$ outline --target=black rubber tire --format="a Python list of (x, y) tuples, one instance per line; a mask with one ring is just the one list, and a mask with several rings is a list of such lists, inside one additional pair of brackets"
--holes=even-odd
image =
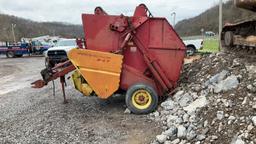
[[(147, 114), (152, 112), (157, 108), (158, 104), (158, 96), (156, 92), (151, 86), (144, 84), (137, 84), (133, 85), (127, 90), (125, 99), (126, 103), (127, 106), (130, 111), (135, 114)], [(133, 94), (138, 90), (146, 90), (150, 95), (152, 99), (152, 101), (149, 107), (145, 109), (139, 109), (134, 106), (132, 100), (132, 98)]]
[(15, 56), (15, 55), (13, 51), (7, 51), (6, 53), (6, 57), (9, 58), (14, 58)]
[(227, 31), (226, 33), (225, 31), (224, 38), (224, 42), (225, 46), (230, 47), (232, 47), (234, 44), (234, 40), (233, 39), (234, 35), (232, 31)]
[(187, 54), (187, 56), (191, 56), (195, 55), (196, 51), (195, 47), (191, 46), (187, 46), (186, 56)]
[(15, 55), (15, 57), (22, 57), (24, 55), (22, 54), (17, 54), (19, 55)]

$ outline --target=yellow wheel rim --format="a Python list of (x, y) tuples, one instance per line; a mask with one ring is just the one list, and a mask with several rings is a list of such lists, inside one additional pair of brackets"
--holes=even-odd
[(150, 106), (152, 102), (152, 98), (150, 94), (145, 90), (137, 90), (137, 92), (136, 90), (132, 96), (132, 104), (138, 109), (142, 109), (140, 110), (146, 109)]

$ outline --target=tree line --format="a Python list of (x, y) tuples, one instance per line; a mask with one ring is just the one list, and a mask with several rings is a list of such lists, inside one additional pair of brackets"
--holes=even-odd
[(12, 24), (15, 25), (14, 31), (16, 40), (19, 41), (22, 37), (31, 38), (45, 35), (58, 36), (59, 36), (67, 38), (84, 37), (82, 25), (76, 25), (64, 23), (54, 22), (37, 22), (26, 19), (21, 18), (4, 14), (0, 14), (0, 41), (7, 41), (11, 42), (14, 41), (13, 35), (12, 32)]
[[(191, 36), (200, 35), (201, 33), (201, 29), (203, 29), (206, 31), (212, 31), (216, 33), (218, 33), (219, 19), (219, 6), (217, 5), (207, 10), (201, 14), (195, 17), (188, 19), (183, 20), (177, 23), (175, 27), (176, 31), (178, 32), (180, 36)], [(234, 6), (233, 1), (229, 1), (223, 5), (223, 24), (228, 23), (234, 23), (256, 18), (255, 13), (245, 10), (238, 8)]]

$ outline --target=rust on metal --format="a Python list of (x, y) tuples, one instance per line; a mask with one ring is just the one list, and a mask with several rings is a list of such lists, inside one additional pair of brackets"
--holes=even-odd
[(41, 88), (45, 86), (47, 84), (42, 80), (38, 80), (36, 81), (32, 83), (31, 82), (32, 88)]
[(60, 76), (64, 76), (70, 72), (74, 70), (75, 70), (75, 68), (71, 63), (70, 61), (66, 61), (66, 62), (60, 64), (49, 70), (47, 69), (42, 70), (42, 71), (46, 71), (46, 73), (41, 73), (43, 78), (45, 78), (47, 74), (47, 78), (42, 80), (42, 79), (31, 83), (33, 89), (34, 88), (41, 88), (48, 84), (48, 82), (49, 82), (56, 79), (62, 77)]

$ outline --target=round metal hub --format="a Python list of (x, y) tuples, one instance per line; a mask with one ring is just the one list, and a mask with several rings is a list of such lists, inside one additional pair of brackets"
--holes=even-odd
[(144, 109), (148, 108), (151, 104), (152, 102), (152, 98), (150, 94), (145, 90), (139, 90), (135, 92), (134, 93), (132, 96), (132, 102), (135, 107), (139, 109)]

